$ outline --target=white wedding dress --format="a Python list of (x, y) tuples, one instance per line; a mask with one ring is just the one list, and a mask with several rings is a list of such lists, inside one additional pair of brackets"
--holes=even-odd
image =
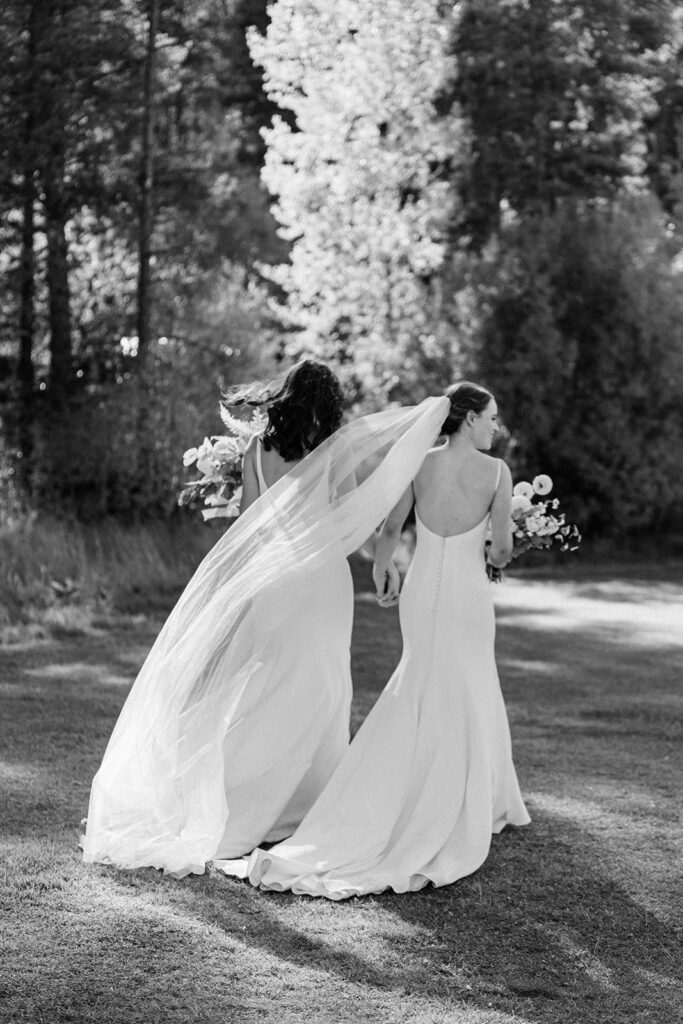
[[(259, 663), (233, 712), (224, 737), (224, 776), (227, 805), (230, 813), (215, 857), (237, 857), (262, 842), (270, 842), (292, 834), (326, 784), (348, 746), (352, 684), (350, 672), (350, 647), (354, 605), (353, 583), (347, 559), (340, 549), (337, 557), (312, 570), (303, 566), (298, 574), (273, 583), (257, 597), (253, 615), (256, 632), (252, 642), (259, 651)], [(270, 500), (261, 462), (262, 444), (256, 444), (255, 461), (261, 501)], [(324, 475), (315, 501), (327, 500)]]
[(404, 644), (401, 661), (325, 789), (292, 837), (268, 850), (256, 849), (249, 858), (216, 865), (227, 873), (247, 878), (258, 887), (338, 899), (390, 889), (400, 893), (417, 890), (430, 883), (441, 886), (474, 872), (487, 858), (492, 835), (508, 825), (524, 825), (530, 820), (521, 796), (512, 759), (509, 728), (494, 657), (495, 624), (491, 585), (486, 575), (484, 548), (488, 517), (466, 533), (445, 537), (433, 533), (417, 518), (417, 546), (400, 598), (400, 618)]
[(291, 834), (319, 795), (347, 748), (350, 695), (349, 653), (353, 599), (347, 556), (363, 543), (398, 500), (434, 442), (449, 407), (447, 398), (430, 398), (415, 408), (385, 410), (345, 425), (258, 498), (223, 535), (198, 568), (158, 636), (126, 700), (92, 785), (83, 850), (84, 860), (130, 868), (153, 866), (180, 877), (203, 871), (210, 860), (243, 856), (259, 844)]

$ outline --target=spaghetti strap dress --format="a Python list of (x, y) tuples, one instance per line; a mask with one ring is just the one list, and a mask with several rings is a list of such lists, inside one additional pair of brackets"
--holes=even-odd
[(523, 826), (530, 820), (522, 798), (512, 758), (510, 731), (494, 656), (495, 624), (492, 587), (486, 573), (484, 550), (489, 514), (465, 533), (444, 537), (428, 529), (418, 516), (416, 550), (403, 587), (399, 605), (403, 647), (400, 663), (317, 801), (291, 837), (268, 850), (256, 849), (250, 858), (224, 865), (227, 873), (243, 876), (262, 889), (285, 890), (337, 900), (390, 889), (400, 893), (419, 889), (430, 883), (441, 887), (477, 870), (488, 856), (492, 835), (508, 825)]

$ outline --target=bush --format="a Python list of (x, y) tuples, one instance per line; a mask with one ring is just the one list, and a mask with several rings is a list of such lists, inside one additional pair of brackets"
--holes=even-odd
[(157, 350), (153, 363), (143, 378), (131, 359), (102, 382), (85, 381), (71, 391), (67, 400), (59, 403), (47, 392), (41, 393), (42, 401), (37, 404), (31, 470), (30, 504), (36, 510), (75, 516), (84, 522), (103, 516), (115, 516), (125, 521), (164, 518), (174, 515), (179, 491), (188, 474), (182, 464), (182, 453), (208, 434), (223, 432), (218, 408), (221, 389), (231, 382), (247, 378), (262, 368), (253, 356), (240, 359), (219, 351), (189, 351), (182, 345), (170, 342)]
[(126, 526), (110, 518), (96, 524), (31, 515), (4, 522), (0, 528), (0, 628), (28, 622), (47, 624), (52, 632), (82, 631), (89, 615), (99, 611), (131, 613), (158, 611), (165, 612), (186, 584), (201, 559), (220, 536), (220, 531), (187, 521)]
[(166, 518), (173, 512), (182, 474), (181, 453), (199, 432), (212, 427), (208, 409), (199, 409), (191, 399), (184, 400), (180, 389), (164, 376), (157, 376), (146, 388), (133, 378), (117, 386), (94, 386), (71, 398), (64, 409), (47, 403), (38, 412), (33, 463), (32, 500), (37, 509), (75, 516), (84, 521), (110, 515), (126, 520), (145, 518)]
[(474, 287), (479, 289), (476, 368), (472, 370), (493, 389), (515, 440), (514, 461), (517, 474), (550, 473), (565, 507), (588, 534), (617, 538), (673, 529), (683, 513), (683, 475), (679, 469), (683, 439), (683, 274), (675, 262), (672, 240), (658, 210), (649, 202), (615, 208), (586, 210), (562, 209), (557, 214), (512, 225), (503, 234), (497, 247), (483, 258)]

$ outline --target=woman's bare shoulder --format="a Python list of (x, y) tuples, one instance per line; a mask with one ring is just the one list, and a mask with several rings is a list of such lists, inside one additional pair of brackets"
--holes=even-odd
[(472, 466), (480, 474), (494, 478), (506, 471), (507, 467), (503, 460), (492, 456), (488, 453), (483, 451), (476, 451), (473, 453)]
[(443, 454), (443, 450), (448, 447), (445, 445), (439, 445), (429, 450), (426, 455), (415, 477), (415, 481), (423, 480), (429, 477), (439, 470)]
[(497, 467), (499, 467), (500, 479), (511, 483), (512, 479), (510, 468), (503, 458), (496, 458), (492, 460)]
[(442, 462), (448, 449), (448, 444), (440, 444), (435, 446), (428, 451), (422, 464), (422, 468), (433, 468), (440, 465)]

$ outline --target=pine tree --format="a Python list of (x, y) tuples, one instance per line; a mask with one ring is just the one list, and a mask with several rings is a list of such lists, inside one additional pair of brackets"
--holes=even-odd
[(656, 95), (669, 71), (672, 0), (583, 0), (508, 0), (464, 0), (453, 46), (459, 58), (459, 74), (452, 96), (467, 119), (471, 140), (467, 173), (455, 184), (463, 193), (463, 222), (459, 229), (470, 234), (477, 245), (499, 229), (501, 210), (509, 207), (518, 214), (544, 214), (564, 201), (608, 199), (622, 192), (644, 192), (648, 186), (647, 164), (648, 122), (657, 115)]

